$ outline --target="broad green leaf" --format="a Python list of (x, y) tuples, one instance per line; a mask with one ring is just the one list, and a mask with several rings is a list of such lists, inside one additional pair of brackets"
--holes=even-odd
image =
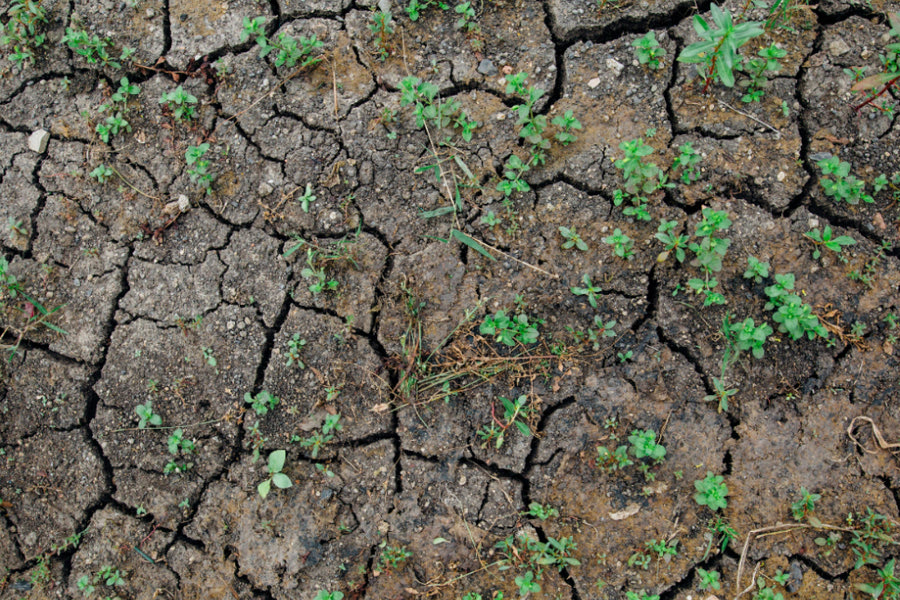
[(285, 461), (285, 456), (286, 454), (284, 450), (277, 450), (270, 453), (268, 460), (268, 471), (271, 473), (279, 473), (283, 468)]
[(268, 494), (270, 490), (271, 483), (269, 479), (264, 480), (266, 481), (261, 482), (258, 486), (258, 493), (264, 500)]
[(275, 485), (277, 487), (281, 489), (286, 489), (292, 487), (292, 483), (289, 477), (282, 473), (274, 473), (272, 477), (272, 481)]

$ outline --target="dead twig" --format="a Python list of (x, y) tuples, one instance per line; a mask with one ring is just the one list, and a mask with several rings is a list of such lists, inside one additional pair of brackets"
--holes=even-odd
[(877, 453), (877, 450), (869, 450), (863, 444), (859, 442), (854, 433), (857, 422), (864, 422), (869, 424), (872, 428), (872, 433), (877, 443), (878, 449), (886, 450), (894, 454), (894, 449), (900, 449), (900, 443), (888, 443), (883, 437), (879, 428), (871, 418), (864, 416), (857, 416), (851, 422), (847, 429), (847, 433), (849, 437), (863, 452), (871, 454)]
[(740, 110), (721, 100), (718, 100), (719, 104), (735, 112), (736, 113), (746, 117), (771, 130), (776, 134), (776, 138), (780, 138), (781, 132), (771, 125), (761, 120), (753, 115), (746, 112)]

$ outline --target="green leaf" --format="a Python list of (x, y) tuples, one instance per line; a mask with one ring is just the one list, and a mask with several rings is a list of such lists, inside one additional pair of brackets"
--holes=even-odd
[(451, 236), (467, 246), (491, 260), (496, 262), (496, 260), (479, 242), (458, 230), (454, 229), (451, 232)]
[(271, 473), (279, 473), (283, 468), (285, 461), (285, 456), (286, 454), (284, 450), (276, 450), (269, 455), (268, 462), (268, 471)]
[(289, 477), (285, 474), (278, 472), (280, 473), (274, 473), (272, 477), (272, 481), (275, 485), (277, 487), (281, 489), (286, 489), (292, 487), (292, 483)]
[(426, 219), (438, 217), (455, 212), (455, 208), (451, 206), (446, 207), (442, 207), (431, 211), (424, 211), (420, 212), (420, 217)]
[(258, 493), (264, 500), (268, 494), (270, 490), (271, 482), (269, 479), (267, 479), (258, 485)]

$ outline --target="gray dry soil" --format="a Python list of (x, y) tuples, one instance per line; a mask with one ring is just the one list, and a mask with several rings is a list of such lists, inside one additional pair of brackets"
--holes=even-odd
[[(92, 598), (312, 598), (325, 589), (353, 599), (520, 597), (515, 580), (530, 569), (528, 550), (506, 564), (496, 542), (521, 533), (540, 543), (571, 537), (576, 564), (543, 566), (538, 598), (625, 599), (628, 592), (672, 600), (700, 599), (698, 568), (722, 573), (721, 599), (736, 597), (757, 577), (791, 574), (784, 586), (764, 579), (786, 598), (856, 598), (897, 549), (890, 534), (874, 564), (856, 570), (848, 513), (898, 516), (900, 468), (888, 445), (900, 439), (900, 382), (890, 314), (900, 315), (900, 209), (886, 190), (871, 204), (841, 205), (822, 193), (816, 159), (839, 155), (865, 181), (900, 170), (900, 124), (897, 117), (868, 108), (855, 112), (848, 67), (878, 69), (896, 2), (827, 0), (791, 13), (792, 31), (777, 29), (742, 50), (745, 56), (774, 41), (789, 52), (761, 103), (743, 104), (740, 91), (715, 84), (705, 93), (693, 67), (672, 60), (696, 38), (690, 19), (709, 12), (710, 1), (662, 0), (611, 2), (600, 12), (593, 0), (476, 0), (479, 35), (456, 30), (457, 14), (432, 6), (415, 23), (396, 5), (384, 61), (378, 57), (368, 0), (45, 0), (47, 43), (21, 73), (5, 61), (0, 83), (0, 224), (0, 248), (24, 291), (54, 313), (50, 321), (68, 334), (26, 325), (30, 302), (8, 298), (0, 316), (6, 348), (26, 331), (14, 356), (0, 370), (0, 598), (81, 598), (77, 582), (107, 566), (119, 569), (125, 584), (112, 589), (99, 582)], [(794, 273), (805, 300), (830, 327), (832, 343), (774, 334), (760, 360), (745, 353), (726, 375), (727, 387), (738, 389), (724, 413), (705, 400), (721, 375), (723, 317), (772, 322), (763, 291), (775, 273)], [(496, 187), (510, 153), (524, 154), (503, 74), (522, 71), (545, 92), (536, 107), (551, 118), (571, 109), (583, 125), (574, 144), (550, 148), (547, 163), (526, 175), (531, 189), (504, 202)], [(399, 81), (410, 73), (435, 84), (481, 124), (470, 141), (437, 147), (446, 169), (472, 171), (458, 213), (427, 219), (420, 213), (449, 205), (443, 183), (419, 169), (432, 163), (432, 142), (400, 100)], [(667, 169), (685, 141), (703, 154), (701, 180), (651, 195), (652, 224), (630, 219), (612, 201), (621, 142), (640, 137), (657, 149), (651, 159)], [(686, 285), (699, 269), (663, 256), (654, 234), (663, 217), (692, 234), (704, 207), (728, 211), (731, 245), (717, 279), (728, 304), (706, 309)], [(318, 36), (326, 61), (298, 72), (261, 57), (253, 40), (239, 42), (243, 20), (263, 15), (269, 35)], [(597, 446), (621, 444), (635, 428), (661, 432), (667, 455), (648, 480), (635, 466), (607, 474), (596, 467)], [(540, 345), (508, 349), (477, 333), (487, 312), (514, 311), (518, 294), (525, 314), (542, 320)], [(66, 26), (75, 23), (137, 53), (120, 69), (88, 63), (60, 43)], [(124, 75), (142, 88), (127, 113), (132, 129), (103, 144), (94, 132), (99, 109)], [(530, 399), (532, 438), (511, 426), (499, 451), (475, 433), (502, 412), (499, 397)], [(816, 261), (804, 232), (826, 226), (858, 240), (841, 261), (828, 250)], [(184, 150), (207, 141), (215, 180), (208, 196), (188, 176)], [(821, 495), (813, 514), (823, 526), (750, 532), (793, 520), (790, 508), (803, 488)], [(695, 483), (709, 472), (725, 476), (728, 506), (717, 514), (694, 501)], [(197, 445), (190, 470), (166, 475), (168, 437), (177, 426)], [(180, 124), (157, 100), (179, 84), (198, 98), (196, 120)], [(270, 451), (286, 449), (285, 472), (294, 486), (258, 496)], [(309, 244), (333, 258), (318, 262), (338, 289), (313, 295), (304, 272)], [(638, 65), (631, 43), (651, 30), (667, 52), (658, 71)], [(298, 443), (339, 412), (343, 428), (316, 455)], [(616, 337), (578, 344), (570, 332), (588, 330), (595, 315), (616, 322)], [(634, 260), (624, 261), (601, 240), (619, 228), (634, 240)], [(167, 429), (137, 429), (136, 405), (149, 401)], [(587, 274), (602, 289), (595, 308), (569, 291)], [(243, 399), (266, 389), (282, 402), (259, 417)], [(769, 277), (757, 283), (742, 277), (750, 254), (773, 265)], [(739, 535), (722, 550), (708, 527), (723, 516)], [(827, 524), (847, 528), (831, 552), (815, 543)], [(661, 559), (645, 548), (650, 540), (677, 540), (678, 555)], [(576, 228), (589, 250), (563, 249), (559, 226)], [(300, 366), (287, 364), (288, 343), (295, 334), (307, 341)], [(492, 248), (492, 261), (450, 236), (454, 229)], [(532, 501), (555, 507), (560, 514), (544, 521), (524, 513)], [(27, 137), (40, 128), (51, 133), (45, 153), (29, 150)], [(121, 173), (102, 184), (87, 175), (103, 162)], [(847, 278), (877, 258), (869, 285)], [(381, 557), (393, 547), (411, 553), (392, 567)], [(316, 197), (305, 212), (298, 200), (309, 183)], [(628, 559), (644, 550), (653, 557), (646, 569)], [(481, 221), (492, 210), (501, 224)]]

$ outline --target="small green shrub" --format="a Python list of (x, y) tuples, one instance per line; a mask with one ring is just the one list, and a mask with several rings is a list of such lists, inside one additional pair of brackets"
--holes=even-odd
[(704, 479), (695, 481), (695, 488), (697, 491), (694, 496), (695, 502), (701, 506), (707, 506), (714, 511), (727, 507), (727, 501), (725, 497), (728, 495), (728, 489), (723, 476), (715, 475), (709, 471)]
[(653, 31), (650, 31), (642, 37), (632, 42), (639, 64), (646, 65), (651, 69), (657, 70), (661, 68), (660, 58), (666, 54), (665, 48), (660, 47)]
[(292, 481), (288, 476), (282, 473), (286, 457), (285, 450), (277, 450), (269, 454), (267, 465), (268, 478), (266, 479), (257, 486), (258, 493), (265, 500), (273, 483), (277, 488), (284, 489), (292, 487)]

